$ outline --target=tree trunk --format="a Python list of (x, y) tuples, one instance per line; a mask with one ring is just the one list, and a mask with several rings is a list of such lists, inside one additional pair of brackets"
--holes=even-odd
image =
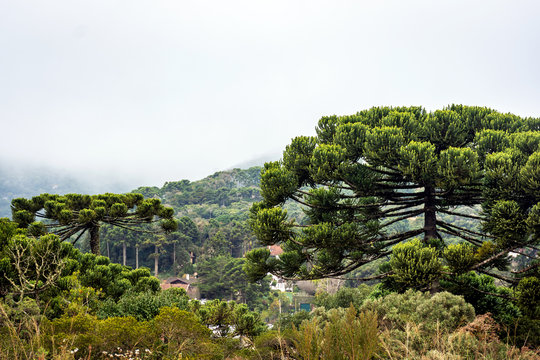
[(176, 243), (173, 243), (173, 265), (176, 265)]
[(434, 188), (431, 186), (426, 186), (424, 192), (424, 198), (425, 202), (424, 207), (424, 242), (437, 238), (436, 217), (436, 205), (435, 201)]
[(140, 268), (139, 267), (139, 248), (138, 243), (135, 248), (135, 255), (136, 265), (136, 269)]
[[(436, 224), (436, 210), (435, 189), (431, 186), (426, 186), (425, 189), (424, 222), (424, 243), (428, 242), (433, 239), (437, 239), (438, 237), (437, 229)], [(438, 279), (433, 281), (430, 287), (430, 293), (433, 294), (440, 292), (440, 284)]]
[(126, 247), (127, 247), (125, 242), (122, 243), (123, 251), (123, 266), (126, 266)]
[(110, 246), (108, 238), (107, 237), (106, 244), (107, 256), (110, 260)]
[(158, 247), (159, 246), (155, 245), (155, 249), (154, 266), (154, 276), (158, 277), (158, 266), (159, 262)]
[(99, 225), (95, 225), (91, 227), (89, 231), (90, 235), (90, 244), (91, 252), (96, 255), (100, 255), (100, 246), (99, 229)]

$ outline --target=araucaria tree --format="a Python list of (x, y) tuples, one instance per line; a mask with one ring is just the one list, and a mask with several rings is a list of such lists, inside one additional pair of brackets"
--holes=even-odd
[[(441, 277), (474, 271), (492, 274), (494, 268), (505, 269), (509, 252), (536, 249), (540, 219), (540, 119), (518, 117), (511, 114), (503, 114), (487, 108), (454, 105), (430, 113), (420, 107), (374, 108), (349, 116), (324, 116), (318, 123), (315, 137), (298, 136), (286, 147), (281, 161), (266, 163), (261, 173), (261, 193), (264, 200), (251, 208), (251, 224), (258, 238), (264, 245), (280, 244), (285, 252), (277, 259), (271, 258), (266, 248), (249, 252), (247, 269), (252, 278), (259, 278), (268, 272), (287, 278), (311, 279), (343, 275), (365, 264), (392, 254), (387, 273), (381, 276), (393, 276), (395, 281), (414, 282), (417, 288), (428, 288)], [(288, 200), (304, 206), (306, 218), (301, 224), (289, 218), (283, 206)], [(478, 221), (479, 228), (464, 227), (459, 219)], [(510, 282), (516, 282), (516, 278), (503, 278)]]
[[(144, 199), (141, 194), (114, 194), (108, 193), (99, 195), (85, 195), (75, 194), (59, 195), (43, 194), (30, 199), (20, 198), (14, 199), (11, 204), (13, 221), (17, 222), (19, 226), (24, 228), (28, 227), (31, 233), (38, 235), (49, 232), (59, 235), (62, 240), (74, 237), (74, 244), (85, 232), (90, 234), (90, 247), (93, 254), (100, 254), (99, 232), (101, 224), (107, 224), (133, 230), (142, 223), (160, 222), (161, 228), (166, 231), (172, 231), (177, 228), (177, 224), (173, 217), (174, 212), (172, 208), (163, 206), (159, 199)], [(36, 223), (36, 218), (45, 221)]]

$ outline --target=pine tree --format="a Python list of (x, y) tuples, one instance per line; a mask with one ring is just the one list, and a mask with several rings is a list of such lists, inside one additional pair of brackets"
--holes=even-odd
[[(177, 228), (176, 222), (173, 218), (174, 210), (161, 204), (159, 199), (144, 199), (141, 194), (115, 194), (107, 193), (99, 195), (89, 195), (73, 194), (61, 195), (41, 194), (30, 199), (20, 198), (14, 199), (11, 204), (13, 221), (18, 223), (20, 227), (27, 228), (37, 236), (44, 232), (44, 228), (49, 232), (59, 235), (63, 241), (75, 235), (74, 244), (85, 232), (90, 234), (90, 245), (92, 253), (100, 254), (99, 232), (102, 224), (108, 224), (122, 228), (133, 230), (139, 225), (143, 223), (161, 222), (162, 230), (171, 231)], [(45, 222), (35, 222), (36, 218)]]
[[(277, 259), (271, 258), (267, 249), (258, 249), (248, 253), (246, 269), (252, 279), (260, 278), (269, 272), (287, 278), (311, 279), (340, 276), (375, 260), (393, 255), (382, 276), (391, 276), (395, 279), (421, 287), (443, 275), (463, 273), (472, 270), (492, 274), (494, 268), (506, 269), (509, 251), (536, 246), (540, 227), (540, 119), (522, 118), (485, 108), (454, 105), (430, 113), (420, 107), (374, 108), (348, 116), (323, 116), (316, 129), (317, 137), (295, 137), (284, 151), (282, 160), (265, 164), (261, 174), (261, 201), (251, 208), (251, 226), (262, 245), (280, 244), (285, 252)], [(283, 206), (287, 201), (303, 205), (307, 221), (299, 223), (289, 217)], [(456, 220), (471, 220), (482, 225), (480, 230), (462, 226)], [(464, 243), (457, 246), (450, 244), (449, 238), (458, 239)], [(512, 277), (504, 280), (515, 283), (520, 279)], [(420, 241), (396, 246), (415, 238)], [(413, 272), (410, 268), (411, 263), (417, 264)]]

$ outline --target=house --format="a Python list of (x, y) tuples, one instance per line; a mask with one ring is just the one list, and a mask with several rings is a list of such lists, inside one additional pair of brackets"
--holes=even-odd
[[(283, 279), (271, 274), (272, 278), (270, 285), (271, 290), (278, 290), (282, 292), (291, 292), (293, 289), (293, 284), (289, 281)], [(278, 258), (283, 253), (283, 249), (278, 245), (272, 245), (267, 247), (270, 251), (270, 256)]]
[(165, 290), (171, 288), (181, 288), (185, 290), (187, 294), (190, 298), (197, 298), (198, 292), (196, 288), (191, 285), (192, 283), (189, 279), (189, 277), (186, 278), (172, 277), (163, 281), (160, 285), (162, 290)]
[(268, 246), (268, 248), (270, 251), (270, 256), (274, 257), (278, 257), (279, 259), (279, 254), (280, 256), (283, 252), (282, 248), (278, 245), (270, 245), (272, 246)]
[(277, 275), (270, 274), (272, 278), (272, 279), (270, 283), (270, 289), (273, 290), (278, 290), (282, 292), (292, 292), (293, 290), (293, 283), (291, 282), (276, 276)]

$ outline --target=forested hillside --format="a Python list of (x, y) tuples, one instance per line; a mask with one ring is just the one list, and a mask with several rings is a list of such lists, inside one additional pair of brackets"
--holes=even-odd
[(141, 193), (147, 198), (159, 198), (164, 205), (173, 206), (176, 217), (180, 220), (179, 230), (165, 237), (116, 229), (106, 228), (102, 237), (103, 250), (108, 248), (111, 260), (121, 262), (124, 245), (128, 248), (126, 263), (136, 267), (135, 248), (139, 248), (139, 264), (154, 268), (156, 258), (159, 258), (159, 270), (174, 274), (194, 271), (190, 267), (190, 262), (202, 260), (206, 257), (224, 255), (239, 257), (253, 246), (254, 238), (246, 222), (251, 204), (259, 199), (260, 167), (253, 167), (246, 170), (235, 169), (216, 173), (199, 181), (183, 180), (165, 183), (162, 187), (139, 187), (132, 192)]

